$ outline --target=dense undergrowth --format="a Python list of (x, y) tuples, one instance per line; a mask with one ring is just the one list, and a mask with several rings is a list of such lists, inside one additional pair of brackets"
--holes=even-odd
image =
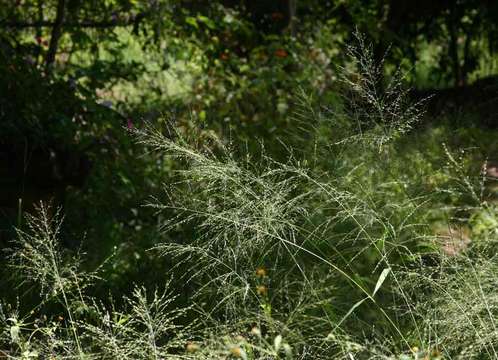
[(109, 270), (119, 266), (112, 255), (97, 266), (85, 262), (85, 253), (71, 252), (60, 247), (61, 213), (42, 204), (36, 216), (27, 216), (10, 251), (9, 262), (17, 299), (0, 303), (0, 358), (39, 359), (233, 359), (470, 359), (498, 358), (495, 239), (498, 218), (487, 156), (493, 153), (493, 143), (484, 145), (480, 130), (470, 129), (448, 136), (444, 128), (413, 128), (422, 115), (423, 103), (411, 104), (397, 74), (387, 86), (381, 86), (380, 67), (373, 62), (371, 49), (360, 41), (360, 47), (349, 49), (356, 67), (344, 70), (344, 107), (320, 108), (304, 93), (296, 97), (298, 108), (293, 120), (295, 124), (286, 141), (275, 141), (280, 149), (278, 156), (268, 153), (263, 143), (258, 153), (243, 152), (241, 144), (213, 135), (200, 143), (171, 125), (162, 127), (149, 125), (129, 130), (146, 155), (170, 166), (163, 188), (145, 203), (155, 238), (142, 261), (163, 259), (159, 283), (146, 287), (147, 279), (138, 279), (127, 294), (102, 296)]

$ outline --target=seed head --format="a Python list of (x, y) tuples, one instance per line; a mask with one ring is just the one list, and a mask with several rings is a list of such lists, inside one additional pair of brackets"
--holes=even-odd
[(259, 277), (265, 277), (267, 276), (267, 272), (265, 268), (264, 267), (260, 267), (256, 269), (256, 276)]
[(196, 344), (192, 342), (188, 342), (186, 346), (186, 351), (189, 353), (193, 353), (199, 350), (199, 345)]
[(254, 336), (260, 337), (261, 335), (261, 330), (257, 327), (256, 326), (251, 329), (251, 334), (256, 335)]
[(267, 294), (268, 292), (268, 291), (267, 287), (263, 285), (260, 285), (256, 287), (256, 291), (258, 295), (262, 295), (263, 296)]
[(233, 347), (230, 349), (230, 353), (235, 357), (238, 358), (242, 358), (243, 356), (243, 351), (240, 347), (236, 346), (237, 347)]

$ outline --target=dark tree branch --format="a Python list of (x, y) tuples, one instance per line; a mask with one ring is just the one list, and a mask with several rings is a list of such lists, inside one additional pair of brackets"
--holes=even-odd
[[(124, 20), (113, 20), (95, 21), (89, 20), (77, 22), (62, 22), (62, 26), (65, 28), (106, 28), (123, 27), (132, 26), (136, 24), (146, 17), (147, 13), (141, 13), (136, 16), (130, 19)], [(19, 29), (26, 28), (49, 27), (53, 28), (55, 25), (55, 21), (37, 21), (33, 22), (13, 21), (0, 21), (0, 27), (7, 28), (15, 28)]]
[(296, 35), (296, 18), (297, 0), (291, 0), (288, 2), (289, 22), (288, 28), (291, 35), (294, 36)]
[(457, 87), (461, 84), (461, 72), (458, 53), (458, 23), (457, 10), (456, 3), (451, 3), (450, 8), (449, 6), (448, 26), (450, 38), (449, 49), (449, 56), (452, 62), (453, 73), (454, 79), (454, 86)]
[[(43, 0), (38, 0), (37, 5), (38, 17), (38, 21), (43, 21)], [(41, 48), (39, 45), (36, 49), (35, 57), (36, 61), (37, 66), (38, 64), (41, 52)], [(37, 39), (41, 39), (42, 33), (42, 28), (40, 27), (36, 27), (36, 35)]]
[(65, 7), (66, 5), (65, 0), (58, 0), (57, 6), (56, 17), (52, 29), (50, 42), (49, 47), (46, 58), (46, 71), (49, 73), (54, 62), (57, 51), (59, 41), (62, 35), (63, 28), (63, 24), (65, 13)]

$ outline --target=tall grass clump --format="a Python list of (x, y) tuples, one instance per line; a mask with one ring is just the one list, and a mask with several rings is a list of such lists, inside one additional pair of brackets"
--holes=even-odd
[[(31, 215), (26, 216), (27, 230), (17, 229), (18, 246), (10, 258), (12, 268), (18, 273), (17, 278), (21, 279), (21, 284), (28, 283), (38, 287), (43, 303), (53, 301), (60, 303), (67, 317), (68, 330), (71, 334), (71, 338), (65, 345), (67, 352), (78, 354), (81, 358), (83, 354), (80, 337), (77, 328), (73, 304), (77, 302), (85, 305), (85, 300), (82, 292), (94, 275), (81, 272), (79, 268), (80, 260), (76, 255), (66, 259), (58, 240), (59, 233), (61, 228), (62, 220), (58, 211), (50, 215), (50, 208), (43, 204), (38, 207), (38, 217)], [(17, 318), (10, 318), (14, 329), (20, 328)], [(19, 336), (14, 336), (12, 340), (20, 340)]]
[(148, 293), (146, 289), (136, 286), (131, 296), (126, 298), (124, 308), (119, 310), (114, 306), (107, 307), (94, 305), (96, 323), (85, 323), (81, 325), (94, 356), (101, 359), (151, 359), (182, 358), (178, 353), (185, 345), (186, 330), (177, 324), (178, 319), (184, 316), (188, 309), (171, 306), (176, 298), (170, 291), (154, 292)]
[[(256, 157), (236, 155), (219, 140), (215, 149), (198, 148), (190, 144), (176, 131), (165, 134), (151, 126), (134, 132), (140, 144), (176, 160), (179, 165), (174, 181), (165, 185), (165, 198), (152, 201), (150, 205), (170, 216), (161, 229), (166, 232), (194, 229), (184, 240), (164, 243), (155, 247), (161, 254), (175, 259), (177, 270), (194, 289), (193, 298), (196, 304), (201, 304), (201, 317), (215, 333), (251, 336), (252, 327), (267, 339), (283, 338), (295, 356), (322, 358), (337, 356), (343, 351), (344, 356), (374, 354), (381, 345), (396, 351), (411, 348), (403, 330), (404, 321), (391, 311), (388, 299), (394, 295), (385, 284), (399, 284), (394, 267), (411, 256), (422, 233), (419, 214), (426, 199), (412, 197), (402, 190), (393, 195), (393, 189), (403, 188), (402, 181), (392, 177), (385, 165), (391, 160), (394, 132), (403, 133), (421, 116), (417, 106), (406, 106), (406, 92), (399, 92), (399, 82), (390, 82), (382, 94), (377, 71), (369, 59), (372, 51), (360, 41), (361, 50), (350, 50), (357, 70), (357, 86), (352, 88), (368, 106), (377, 107), (374, 115), (371, 109), (356, 109), (372, 123), (361, 131), (364, 141), (374, 144), (365, 148), (360, 161), (371, 160), (381, 150), (384, 156), (371, 167), (382, 173), (384, 183), (360, 183), (367, 165), (351, 159), (352, 143), (330, 138), (328, 144), (323, 144), (335, 126), (343, 126), (347, 111), (337, 118), (336, 113), (313, 109), (305, 98), (300, 102), (299, 120), (309, 119), (305, 136), (312, 142), (313, 156), (290, 144), (288, 160), (279, 162), (263, 152)], [(265, 358), (265, 350), (250, 347), (253, 358)], [(407, 306), (408, 298), (401, 292), (401, 301)], [(349, 127), (351, 134), (357, 134), (354, 126)], [(334, 162), (333, 171), (326, 162)]]
[[(88, 272), (83, 269), (81, 258), (66, 252), (60, 245), (60, 236), (62, 221), (59, 211), (54, 211), (48, 206), (41, 203), (35, 215), (26, 214), (26, 229), (19, 229), (8, 264), (13, 270), (13, 280), (24, 297), (20, 296), (15, 304), (0, 304), (0, 318), (2, 329), (0, 340), (0, 355), (15, 359), (45, 359), (49, 358), (82, 359), (152, 359), (175, 358), (185, 345), (183, 327), (179, 325), (179, 319), (185, 315), (187, 308), (172, 305), (176, 298), (168, 289), (168, 281), (162, 286), (163, 290), (149, 291), (137, 285), (130, 296), (125, 296), (119, 308), (115, 308), (113, 299), (102, 301), (93, 296), (91, 289), (100, 279), (98, 271)], [(22, 302), (25, 298), (36, 305), (28, 309)]]
[(410, 90), (405, 84), (406, 73), (405, 75), (400, 68), (394, 70), (390, 77), (385, 76), (384, 58), (379, 61), (375, 59), (372, 43), (368, 43), (363, 35), (357, 31), (353, 34), (356, 42), (346, 47), (346, 53), (350, 60), (341, 70), (340, 80), (344, 84), (343, 93), (346, 119), (345, 123), (353, 130), (351, 134), (346, 140), (357, 140), (361, 143), (369, 143), (376, 146), (381, 150), (383, 146), (408, 133), (424, 114), (423, 108), (428, 98), (415, 101), (410, 98)]
[(425, 145), (410, 141), (409, 131), (422, 116), (423, 102), (412, 104), (399, 72), (389, 79), (381, 71), (382, 67), (374, 62), (372, 49), (359, 34), (357, 47), (349, 47), (350, 61), (343, 70), (344, 104), (333, 109), (318, 105), (304, 92), (298, 97), (290, 142), (282, 144), (288, 157), (274, 156), (262, 146), (259, 154), (240, 153), (225, 138), (212, 136), (210, 142), (192, 141), (172, 125), (165, 129), (150, 125), (130, 130), (139, 144), (172, 166), (161, 196), (153, 197), (147, 205), (156, 210), (159, 224), (157, 244), (149, 253), (168, 258), (169, 268), (164, 268), (164, 283), (150, 290), (137, 283), (123, 299), (99, 298), (91, 291), (95, 283), (102, 282), (97, 272), (86, 272), (79, 257), (66, 253), (59, 245), (61, 218), (42, 206), (38, 216), (27, 216), (27, 228), (20, 231), (9, 263), (17, 272), (21, 290), (35, 286), (41, 293), (37, 307), (21, 316), (23, 296), (17, 304), (0, 306), (1, 349), (11, 358), (148, 359), (424, 359), (497, 359), (496, 302), (496, 205), (484, 198), (486, 183), (481, 170), (473, 177), (463, 155), (456, 157), (448, 146), (439, 144), (436, 162), (419, 150)]
[[(309, 358), (428, 358), (477, 356), (493, 356), (492, 335), (482, 336), (493, 327), (492, 297), (484, 287), (470, 299), (465, 284), (452, 277), (455, 271), (443, 266), (449, 258), (432, 222), (434, 213), (440, 213), (450, 227), (457, 221), (470, 221), (471, 214), (462, 215), (460, 204), (443, 204), (446, 194), (458, 194), (454, 188), (428, 190), (423, 178), (406, 177), (411, 165), (403, 156), (403, 138), (421, 117), (424, 101), (412, 104), (399, 72), (385, 82), (380, 65), (374, 63), (371, 48), (358, 36), (359, 46), (348, 48), (353, 61), (345, 68), (343, 80), (349, 91), (343, 109), (316, 109), (309, 98), (301, 97), (296, 119), (299, 124), (298, 140), (288, 145), (289, 155), (286, 161), (277, 161), (264, 152), (256, 158), (234, 154), (220, 140), (215, 151), (197, 148), (174, 132), (164, 136), (158, 129), (146, 128), (136, 133), (139, 142), (177, 160), (181, 165), (175, 175), (176, 182), (165, 185), (166, 198), (154, 200), (150, 205), (171, 216), (162, 229), (166, 232), (193, 229), (193, 233), (180, 241), (164, 243), (155, 248), (163, 255), (174, 258), (186, 281), (194, 288), (193, 299), (199, 306), (205, 324), (216, 337), (205, 337), (201, 347), (209, 352), (227, 351), (227, 344), (238, 344), (245, 357), (258, 358), (285, 356), (254, 346), (254, 332), (268, 343), (286, 341), (294, 357)], [(455, 168), (455, 160), (444, 146), (439, 146), (450, 167), (459, 171), (459, 192), (467, 192), (474, 202), (479, 200), (464, 168)], [(465, 259), (462, 272), (472, 273), (481, 261), (478, 249), (472, 243), (460, 248), (458, 256)], [(473, 316), (458, 318), (452, 311), (467, 308), (466, 300), (482, 304)], [(466, 342), (482, 341), (482, 345), (472, 346), (457, 341), (447, 342), (461, 330), (475, 329)], [(456, 290), (449, 303), (439, 290), (450, 285)], [(417, 281), (428, 283), (417, 290), (408, 274), (416, 274)], [(488, 308), (485, 324), (475, 325), (483, 320), (478, 314)], [(440, 271), (428, 274), (430, 268)]]
[(424, 341), (426, 345), (441, 354), (446, 358), (467, 359), (497, 359), (497, 331), (496, 324), (497, 316), (496, 277), (497, 271), (496, 254), (489, 258), (483, 258), (481, 254), (464, 254), (444, 259), (439, 267), (427, 267), (415, 274), (411, 273), (408, 277), (414, 286), (413, 300), (416, 305), (415, 310), (425, 331), (426, 337)]

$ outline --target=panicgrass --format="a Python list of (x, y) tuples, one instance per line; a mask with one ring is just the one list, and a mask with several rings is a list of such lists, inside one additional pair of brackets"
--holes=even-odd
[(384, 73), (384, 58), (380, 62), (375, 59), (372, 45), (367, 42), (362, 34), (356, 31), (354, 35), (356, 42), (347, 47), (347, 54), (351, 61), (349, 65), (343, 68), (341, 79), (346, 86), (345, 93), (346, 115), (351, 125), (356, 128), (353, 135), (344, 140), (372, 144), (381, 150), (384, 145), (396, 139), (410, 131), (415, 123), (419, 121), (423, 115), (423, 108), (427, 98), (414, 102), (410, 99), (409, 90), (404, 84), (405, 76), (399, 68), (386, 80)]
[[(82, 359), (157, 359), (177, 357), (177, 353), (181, 352), (186, 340), (184, 330), (176, 323), (186, 314), (187, 307), (172, 307), (176, 298), (168, 290), (149, 293), (143, 288), (136, 286), (130, 298), (126, 298), (123, 310), (117, 310), (113, 307), (107, 308), (87, 293), (93, 283), (100, 280), (95, 273), (89, 273), (82, 270), (79, 258), (64, 253), (59, 240), (62, 223), (58, 210), (52, 214), (50, 207), (40, 204), (37, 215), (26, 215), (27, 230), (18, 230), (18, 237), (10, 261), (12, 268), (18, 272), (16, 278), (20, 280), (19, 286), (29, 284), (37, 286), (35, 290), (40, 290), (40, 303), (25, 315), (21, 315), (15, 309), (6, 314), (4, 307), (0, 307), (0, 320), (2, 324), (1, 343), (10, 359), (43, 359), (47, 358)], [(56, 312), (50, 318), (45, 314), (47, 310)], [(63, 311), (63, 315), (58, 315), (58, 309)]]
[[(114, 306), (110, 308), (95, 305), (97, 324), (80, 324), (86, 330), (86, 336), (94, 351), (94, 355), (101, 359), (145, 359), (182, 358), (174, 352), (182, 352), (185, 345), (186, 329), (179, 326), (175, 322), (185, 314), (188, 308), (175, 308), (173, 305), (176, 298), (168, 291), (160, 293), (156, 291), (148, 295), (144, 288), (136, 287), (133, 292), (132, 297), (126, 299), (125, 311), (116, 310)], [(170, 284), (166, 284), (167, 289)]]
[(73, 312), (73, 306), (69, 303), (78, 299), (84, 304), (82, 291), (93, 276), (80, 271), (78, 257), (72, 257), (68, 260), (63, 258), (63, 252), (58, 243), (58, 237), (62, 222), (58, 211), (51, 217), (49, 207), (41, 203), (38, 209), (39, 218), (28, 214), (26, 218), (28, 231), (18, 230), (18, 247), (11, 257), (11, 262), (14, 269), (20, 273), (19, 278), (24, 282), (29, 282), (39, 285), (41, 293), (47, 301), (52, 298), (59, 299), (67, 313), (71, 333), (80, 358), (84, 357), (83, 351)]
[[(90, 292), (93, 284), (102, 280), (93, 273), (83, 271), (79, 257), (66, 253), (59, 243), (62, 222), (60, 216), (42, 205), (37, 216), (27, 216), (27, 229), (18, 230), (18, 238), (10, 262), (22, 285), (34, 286), (42, 292), (35, 310), (22, 315), (18, 307), (0, 306), (0, 349), (5, 349), (8, 358), (153, 359), (391, 359), (497, 359), (496, 298), (496, 207), (483, 200), (483, 175), (470, 176), (463, 157), (455, 157), (448, 147), (440, 147), (440, 156), (447, 159), (444, 189), (429, 191), (423, 175), (434, 180), (434, 166), (415, 167), (400, 140), (421, 116), (422, 103), (410, 104), (399, 73), (386, 82), (379, 64), (374, 63), (372, 49), (358, 34), (358, 46), (348, 48), (352, 61), (343, 78), (349, 91), (343, 113), (315, 108), (312, 99), (303, 94), (299, 100), (296, 134), (286, 146), (289, 158), (279, 162), (263, 150), (257, 155), (235, 153), (213, 136), (210, 143), (195, 145), (172, 127), (166, 132), (152, 126), (132, 130), (137, 142), (159, 157), (169, 157), (174, 165), (164, 187), (164, 196), (152, 199), (148, 205), (162, 214), (158, 243), (150, 252), (169, 258), (172, 267), (164, 270), (165, 284), (159, 291), (134, 284), (131, 294), (123, 294), (123, 301), (98, 298)], [(455, 229), (467, 226), (465, 244), (448, 250), (434, 231), (434, 212), (446, 220), (448, 237), (454, 237)]]

